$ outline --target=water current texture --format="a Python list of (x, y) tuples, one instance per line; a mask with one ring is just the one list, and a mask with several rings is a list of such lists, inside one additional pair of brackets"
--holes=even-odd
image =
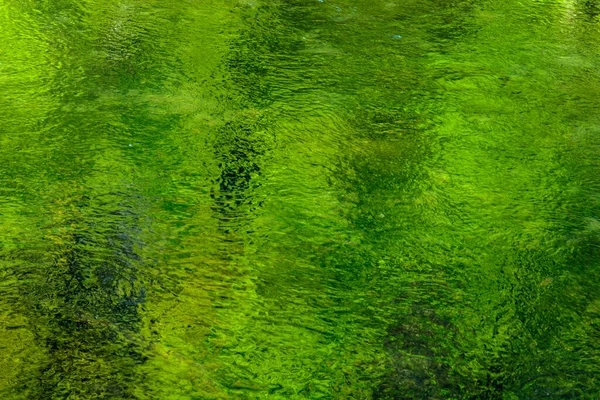
[(102, 399), (600, 399), (600, 0), (0, 0), (0, 400)]

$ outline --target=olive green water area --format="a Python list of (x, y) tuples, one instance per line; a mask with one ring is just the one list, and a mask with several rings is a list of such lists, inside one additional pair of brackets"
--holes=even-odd
[(600, 399), (600, 2), (591, 0), (0, 0), (0, 399)]

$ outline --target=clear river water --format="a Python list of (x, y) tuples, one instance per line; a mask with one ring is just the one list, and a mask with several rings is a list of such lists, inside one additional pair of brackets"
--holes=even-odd
[(600, 0), (0, 0), (0, 398), (8, 400), (151, 399), (600, 399)]

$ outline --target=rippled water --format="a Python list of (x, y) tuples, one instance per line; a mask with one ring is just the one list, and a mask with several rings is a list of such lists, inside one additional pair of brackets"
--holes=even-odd
[(600, 3), (595, 0), (155, 0), (0, 0), (0, 398), (7, 399), (600, 399)]

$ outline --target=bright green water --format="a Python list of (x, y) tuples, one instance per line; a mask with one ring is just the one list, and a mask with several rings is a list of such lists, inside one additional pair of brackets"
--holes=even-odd
[(0, 399), (600, 399), (600, 1), (591, 0), (0, 0)]

